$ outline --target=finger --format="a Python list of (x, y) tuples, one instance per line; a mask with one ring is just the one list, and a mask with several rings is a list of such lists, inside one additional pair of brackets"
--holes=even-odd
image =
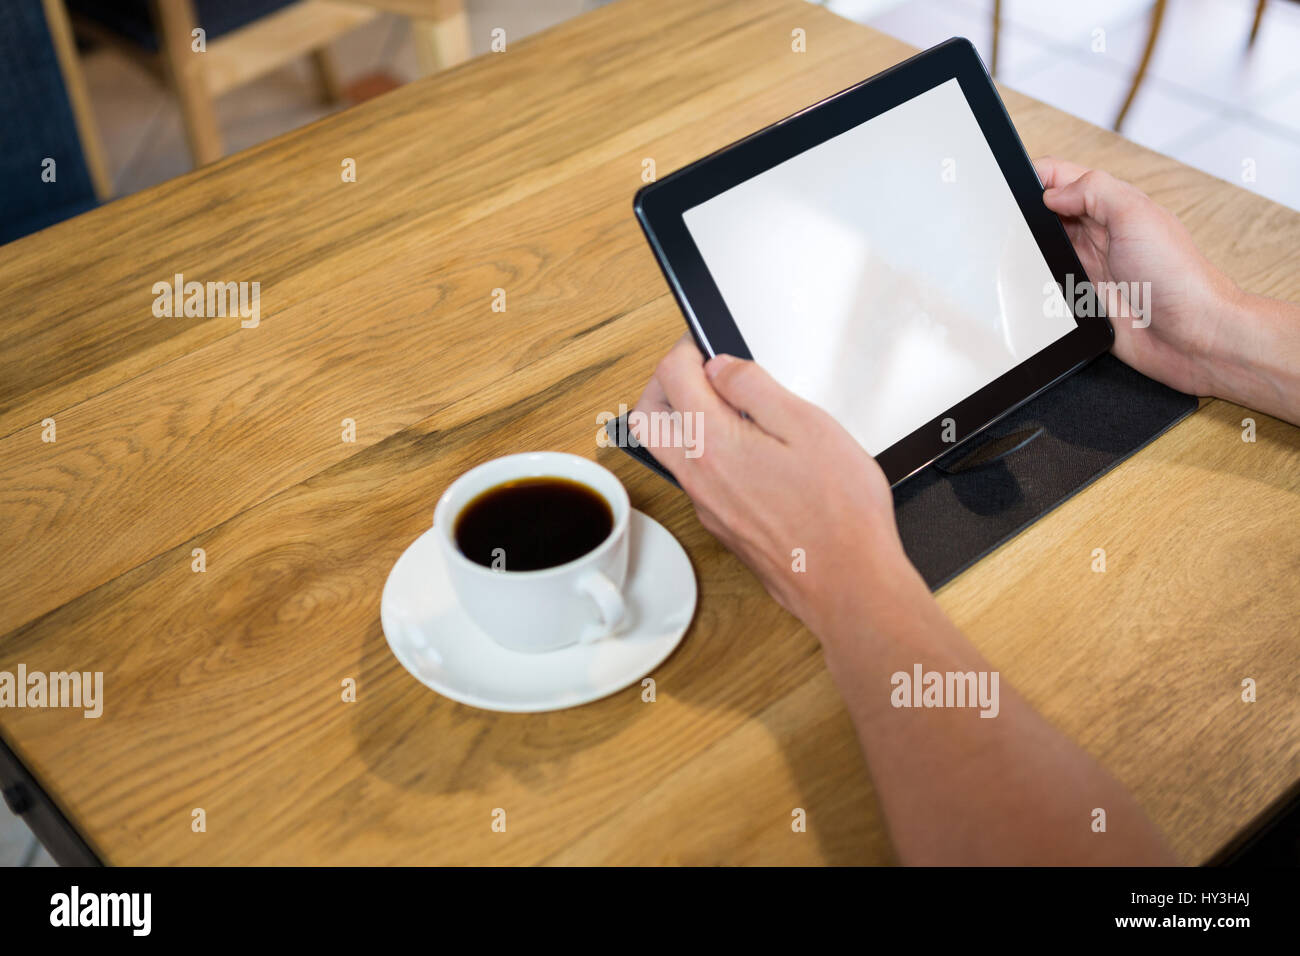
[[(669, 406), (665, 390), (657, 377), (653, 374), (632, 410), (647, 413), (654, 411), (668, 410)], [(637, 439), (644, 444), (643, 437), (633, 424), (634, 421), (638, 423), (642, 422), (642, 416), (629, 416), (629, 427), (632, 427)]]
[(1048, 188), (1042, 198), (1048, 207), (1061, 216), (1088, 217), (1107, 229), (1122, 211), (1126, 196), (1123, 183), (1108, 174), (1100, 171), (1093, 170), (1085, 173), (1075, 180), (1062, 187)]
[(807, 422), (807, 403), (781, 385), (765, 370), (753, 361), (743, 360), (724, 354), (715, 357), (708, 362), (705, 370), (714, 390), (734, 409), (744, 413), (765, 432), (783, 441), (796, 437)]
[(1090, 170), (1082, 165), (1066, 160), (1062, 160), (1052, 156), (1043, 156), (1032, 161), (1045, 189), (1059, 188), (1075, 181)]
[(689, 491), (691, 465), (699, 458), (704, 417), (717, 421), (722, 416), (740, 421), (738, 414), (718, 397), (704, 376), (703, 358), (689, 334), (684, 334), (659, 364), (638, 405), (641, 415), (630, 416), (629, 424), (639, 443)]
[[(677, 443), (671, 440), (671, 417), (673, 410), (667, 399), (666, 391), (656, 375), (651, 378), (637, 403), (628, 415), (628, 427), (637, 443), (648, 451), (657, 461), (677, 478), (680, 483), (687, 450), (683, 443)], [(669, 423), (666, 437), (664, 423)]]
[(705, 376), (703, 357), (689, 335), (684, 335), (660, 362), (654, 376), (662, 385), (667, 401), (671, 408), (683, 413), (694, 412), (704, 413), (708, 419), (715, 415), (736, 417), (736, 413), (721, 400)]

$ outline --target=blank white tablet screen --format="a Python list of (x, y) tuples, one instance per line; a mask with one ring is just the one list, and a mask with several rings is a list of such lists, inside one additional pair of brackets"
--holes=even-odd
[(786, 387), (829, 411), (874, 456), (1074, 329), (1061, 294), (955, 78), (686, 211), (683, 219), (755, 360)]

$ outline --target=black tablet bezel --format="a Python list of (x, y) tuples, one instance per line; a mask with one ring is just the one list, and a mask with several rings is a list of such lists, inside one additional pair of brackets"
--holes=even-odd
[[(753, 358), (684, 222), (683, 213), (716, 195), (949, 80), (956, 79), (1058, 285), (1066, 289), (1068, 275), (1077, 289), (1088, 280), (1059, 218), (1042, 203), (1042, 185), (985, 67), (970, 42), (957, 36), (641, 188), (634, 198), (635, 213), (696, 341), (706, 357), (721, 353)], [(1114, 332), (1105, 316), (1080, 316), (1065, 296), (1077, 328), (875, 456), (892, 486), (916, 473), (1111, 348)], [(952, 441), (944, 441), (944, 420), (953, 419)]]

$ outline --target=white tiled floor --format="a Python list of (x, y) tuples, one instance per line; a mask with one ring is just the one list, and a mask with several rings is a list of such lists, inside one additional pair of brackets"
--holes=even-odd
[(33, 852), (33, 844), (35, 839), (27, 828), (9, 812), (8, 807), (0, 803), (0, 866), (14, 866), (25, 865), (29, 854)]
[(27, 866), (56, 866), (54, 861), (23, 822), (12, 814), (4, 803), (0, 800), (0, 867)]
[[(1300, 210), (1300, 5), (1272, 0), (1254, 49), (1245, 48), (1255, 0), (1174, 0), (1169, 8), (1150, 70), (1124, 128), (1126, 137)], [(1009, 86), (1108, 128), (1123, 99), (1145, 43), (1152, 0), (1004, 0), (998, 78)], [(118, 193), (124, 195), (189, 170), (179, 116), (170, 98), (152, 79), (112, 51), (98, 51), (85, 57), (88, 82)], [(223, 133), (231, 150), (244, 148), (313, 120), (331, 111), (319, 105), (305, 64), (293, 64), (224, 97), (218, 106)], [(993, 0), (829, 0), (830, 9), (924, 48), (956, 34), (969, 37), (989, 60)], [(416, 77), (415, 55), (404, 19), (386, 16), (340, 40), (334, 47), (344, 81), (382, 68), (404, 82)], [(517, 39), (600, 5), (605, 0), (468, 0), (474, 53), (485, 52), (493, 27), (505, 27), (509, 39)], [(54, 864), (29, 831), (0, 804), (0, 866)], [(1256, 180), (1242, 182), (1247, 159), (1253, 161)], [(1104, 49), (1094, 49), (1099, 31), (1104, 31)]]

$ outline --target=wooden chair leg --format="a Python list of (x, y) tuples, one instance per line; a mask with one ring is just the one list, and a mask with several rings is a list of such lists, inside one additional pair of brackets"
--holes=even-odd
[(327, 47), (321, 47), (311, 52), (312, 66), (317, 82), (320, 97), (323, 103), (330, 104), (339, 102), (343, 97), (342, 88), (334, 59)]
[(463, 0), (442, 0), (439, 17), (435, 19), (411, 19), (411, 26), (421, 75), (428, 75), (456, 65), (470, 59), (470, 40), (468, 22)]
[(1165, 10), (1166, 0), (1156, 0), (1152, 15), (1147, 43), (1139, 66), (1127, 96), (1113, 124), (1113, 128), (1116, 132), (1120, 131), (1122, 125), (1144, 78), (1157, 41)]
[(1248, 42), (1248, 46), (1253, 46), (1256, 40), (1261, 24), (1262, 18), (1267, 4), (1267, 0), (1258, 0)]
[(1001, 0), (994, 0), (993, 9), (992, 32), (992, 46), (990, 66), (990, 75), (996, 78), (998, 65), (999, 43), (1001, 16)]
[(84, 159), (95, 195), (101, 202), (112, 197), (113, 189), (102, 142), (94, 119), (92, 106), (76, 49), (73, 32), (63, 0), (43, 0), (43, 8), (73, 113)]
[(205, 82), (201, 60), (203, 53), (194, 52), (192, 32), (197, 26), (192, 0), (152, 0), (152, 11), (166, 73), (176, 93), (184, 124), (186, 135), (196, 166), (206, 165), (220, 158), (224, 151), (212, 99)]

